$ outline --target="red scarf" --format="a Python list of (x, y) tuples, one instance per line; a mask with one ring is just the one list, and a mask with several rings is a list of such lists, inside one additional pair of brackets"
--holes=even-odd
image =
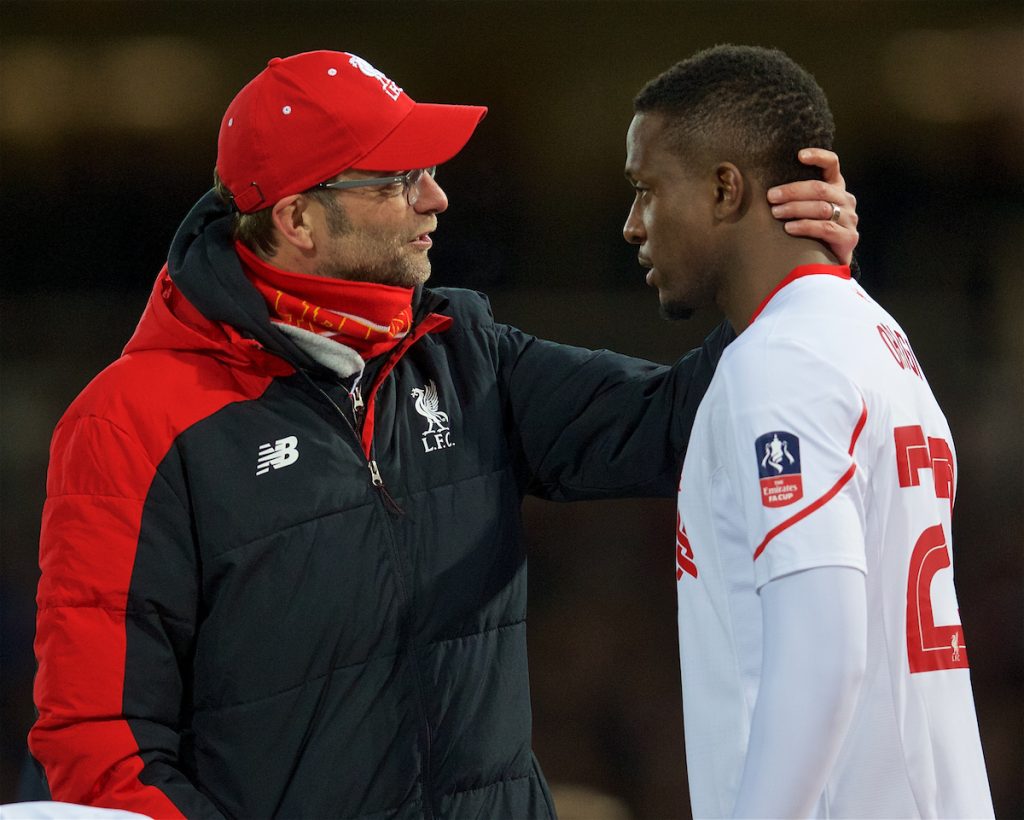
[(240, 242), (235, 242), (235, 248), (247, 277), (265, 299), (272, 322), (291, 325), (328, 337), (354, 349), (365, 361), (387, 352), (410, 331), (412, 319), (412, 288), (323, 277), (284, 271), (265, 262)]

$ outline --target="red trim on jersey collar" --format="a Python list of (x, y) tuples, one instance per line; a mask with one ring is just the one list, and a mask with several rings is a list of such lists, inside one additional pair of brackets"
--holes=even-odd
[(820, 274), (834, 276), (848, 280), (852, 278), (849, 265), (806, 264), (796, 267), (782, 280), (777, 284), (756, 309), (749, 320), (748, 325), (753, 323), (776, 294), (789, 284), (797, 279), (807, 276)]

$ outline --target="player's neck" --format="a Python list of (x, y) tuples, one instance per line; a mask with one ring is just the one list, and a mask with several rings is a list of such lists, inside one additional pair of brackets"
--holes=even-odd
[(735, 276), (729, 277), (728, 287), (720, 295), (719, 304), (736, 333), (740, 334), (747, 328), (755, 311), (787, 275), (796, 267), (809, 264), (838, 264), (836, 257), (821, 243), (812, 239), (796, 238), (787, 235), (759, 243), (757, 248), (752, 247), (742, 256), (743, 262)]

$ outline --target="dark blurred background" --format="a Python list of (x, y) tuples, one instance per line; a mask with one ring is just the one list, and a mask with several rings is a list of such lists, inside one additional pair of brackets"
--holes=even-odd
[[(632, 96), (647, 79), (700, 48), (727, 41), (780, 47), (815, 74), (833, 102), (844, 174), (860, 205), (862, 282), (905, 326), (953, 430), (960, 464), (954, 560), (983, 740), (998, 816), (1024, 816), (1024, 525), (1022, 250), (1024, 223), (1024, 8), (1020, 2), (269, 2), (4, 2), (0, 2), (0, 190), (2, 393), (0, 640), (0, 803), (14, 800), (30, 721), (36, 550), (49, 436), (64, 407), (129, 338), (179, 220), (210, 183), (220, 116), (232, 96), (273, 57), (319, 48), (355, 51), (385, 72), (419, 101), (486, 103), (491, 111), (466, 150), (439, 173), (452, 203), (436, 234), (434, 283), (478, 288), (491, 295), (497, 317), (545, 337), (669, 362), (698, 343), (718, 318), (709, 314), (687, 323), (663, 323), (621, 228), (632, 196), (621, 172)], [(688, 817), (674, 609), (673, 502), (647, 501), (561, 505), (529, 501), (525, 508), (531, 553), (531, 648), (536, 748), (564, 817)]]

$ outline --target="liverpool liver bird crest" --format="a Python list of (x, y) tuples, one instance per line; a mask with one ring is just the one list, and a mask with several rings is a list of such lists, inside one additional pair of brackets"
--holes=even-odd
[(428, 427), (424, 434), (447, 431), (449, 427), (449, 415), (438, 409), (439, 401), (435, 384), (430, 380), (424, 388), (413, 388), (411, 394), (415, 401), (415, 410), (427, 419)]

